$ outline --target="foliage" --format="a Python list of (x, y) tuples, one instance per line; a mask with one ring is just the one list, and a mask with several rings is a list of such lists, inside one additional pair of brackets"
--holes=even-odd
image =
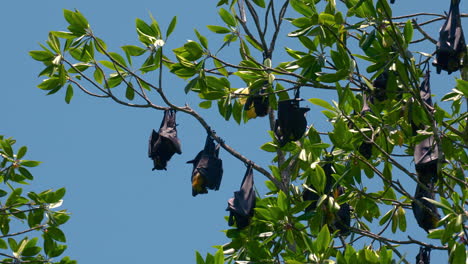
[(70, 217), (66, 210), (57, 210), (62, 204), (66, 189), (62, 188), (56, 190), (48, 190), (37, 193), (32, 191), (25, 194), (20, 186), (29, 184), (35, 179), (28, 168), (37, 167), (41, 162), (23, 159), (27, 152), (27, 146), (22, 146), (15, 153), (14, 146), (16, 139), (0, 137), (0, 177), (5, 189), (0, 189), (0, 232), (0, 246), (1, 250), (0, 254), (3, 258), (0, 263), (49, 263), (72, 264), (77, 262), (69, 259), (69, 257), (58, 258), (67, 249), (65, 233), (59, 228), (68, 221)]
[[(268, 197), (258, 197), (255, 215), (247, 229), (227, 229), (226, 234), (231, 242), (204, 258), (197, 253), (197, 263), (217, 263), (241, 261), (260, 263), (391, 263), (398, 261), (409, 263), (401, 245), (416, 245), (447, 252), (451, 263), (466, 263), (467, 181), (465, 173), (468, 162), (466, 151), (468, 144), (467, 112), (462, 110), (468, 91), (467, 70), (463, 69), (455, 87), (439, 100), (450, 103), (450, 112), (440, 107), (437, 101), (432, 107), (421, 97), (420, 86), (432, 55), (412, 50), (420, 42), (438, 42), (423, 30), (422, 26), (446, 19), (444, 15), (420, 14), (392, 17), (392, 10), (386, 0), (345, 0), (341, 1), (301, 0), (282, 1), (280, 7), (275, 0), (222, 0), (218, 3), (220, 17), (225, 25), (207, 25), (209, 30), (223, 39), (221, 46), (213, 47), (212, 40), (195, 30), (196, 38), (167, 53), (164, 48), (177, 23), (175, 17), (165, 31), (152, 16), (148, 21), (136, 19), (136, 28), (140, 44), (123, 46), (121, 52), (110, 51), (104, 41), (94, 34), (86, 18), (78, 11), (64, 10), (64, 17), (69, 24), (68, 31), (51, 31), (42, 50), (29, 52), (33, 58), (44, 63), (44, 70), (39, 74), (46, 79), (37, 86), (51, 95), (65, 88), (65, 102), (70, 103), (76, 89), (94, 97), (109, 98), (122, 105), (160, 110), (173, 109), (193, 116), (226, 151), (267, 177)], [(249, 95), (268, 97), (270, 126), (273, 130), (278, 101), (289, 99), (288, 91), (319, 89), (336, 91), (337, 101), (328, 102), (320, 98), (308, 98), (308, 102), (325, 108), (322, 112), (333, 129), (323, 133), (310, 125), (301, 140), (281, 145), (271, 131), (272, 140), (260, 148), (275, 155), (271, 166), (263, 168), (231, 147), (212, 130), (212, 126), (191, 106), (176, 106), (167, 97), (162, 83), (164, 67), (187, 83), (184, 92), (197, 94), (202, 100), (200, 108), (217, 108), (220, 115), (241, 125), (254, 116), (244, 106)], [(415, 146), (432, 136), (441, 154), (437, 159), (435, 198), (418, 201), (407, 186), (401, 184), (398, 175), (411, 178), (416, 184), (422, 184), (420, 176), (410, 166)], [(393, 233), (405, 233), (408, 228), (406, 219), (414, 204), (422, 206), (426, 201), (434, 205), (442, 212), (442, 218), (428, 234), (437, 244), (413, 239), (397, 240), (390, 238)], [(283, 50), (290, 56), (290, 61), (274, 63), (277, 39), (282, 37), (285, 22), (295, 28), (287, 34), (289, 46)], [(351, 226), (337, 227), (337, 215), (345, 205), (351, 208)], [(222, 55), (233, 50), (238, 51), (238, 62), (224, 60)], [(315, 202), (304, 200), (302, 195), (307, 189), (319, 197)], [(159, 73), (159, 83), (151, 83), (146, 77), (149, 72)], [(158, 94), (164, 105), (156, 104), (149, 94)], [(333, 163), (333, 171), (327, 174), (323, 166)], [(437, 17), (424, 22), (416, 22), (415, 17), (424, 19), (429, 16)], [(332, 194), (331, 190), (341, 189), (340, 195)], [(308, 211), (313, 202), (316, 209)]]

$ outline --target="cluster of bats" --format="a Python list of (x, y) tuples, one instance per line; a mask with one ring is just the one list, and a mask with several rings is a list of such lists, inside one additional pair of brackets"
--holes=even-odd
[[(222, 161), (219, 157), (220, 144), (215, 145), (213, 137), (209, 133), (206, 139), (204, 148), (198, 153), (194, 159), (187, 162), (193, 164), (191, 179), (192, 185), (192, 195), (204, 194), (208, 193), (208, 189), (213, 190), (218, 190), (220, 186), (223, 173)], [(165, 110), (163, 119), (158, 132), (153, 130), (150, 137), (148, 155), (153, 161), (154, 166), (152, 170), (166, 170), (167, 163), (175, 153), (181, 154), (181, 143), (177, 136), (176, 119), (176, 114), (175, 110)], [(288, 100), (280, 101), (278, 108), (278, 118), (275, 123), (275, 135), (282, 146), (288, 142), (298, 140), (304, 135), (307, 125), (305, 114), (309, 109), (300, 107), (299, 102), (303, 99), (295, 98)], [(245, 228), (249, 223), (254, 211), (255, 205), (255, 196), (252, 164), (248, 164), (247, 170), (245, 174), (239, 191), (234, 192), (234, 197), (229, 199), (227, 211), (230, 211), (229, 224), (231, 226), (235, 224), (240, 229)], [(244, 107), (245, 111), (250, 111), (250, 117), (264, 116), (268, 114), (269, 102), (268, 98), (257, 93), (248, 98)]]
[[(413, 212), (419, 226), (428, 232), (436, 227), (440, 217), (436, 207), (424, 198), (435, 199), (435, 193), (434, 189), (440, 165), (439, 158), (440, 154), (434, 136), (430, 136), (414, 146), (414, 159), (418, 182), (412, 204)], [(433, 64), (439, 73), (443, 70), (449, 74), (462, 68), (463, 64), (462, 60), (467, 51), (460, 18), (459, 4), (461, 0), (452, 0), (447, 19), (440, 30)], [(193, 164), (191, 179), (193, 196), (208, 193), (208, 189), (213, 190), (219, 189), (223, 173), (222, 161), (219, 157), (220, 144), (215, 145), (213, 138), (208, 133), (204, 148), (199, 152), (194, 159), (187, 162)], [(158, 133), (153, 130), (149, 142), (149, 156), (154, 162), (154, 170), (165, 170), (168, 162), (175, 153), (181, 154), (181, 145), (177, 135), (175, 110), (166, 110)], [(304, 135), (307, 125), (305, 115), (309, 108), (300, 107), (300, 98), (297, 90), (295, 98), (278, 102), (278, 112), (274, 128), (274, 132), (281, 147), (291, 141), (297, 141)], [(255, 204), (255, 197), (252, 164), (248, 165), (239, 191), (234, 192), (234, 197), (228, 200), (229, 222), (230, 227), (235, 224), (240, 229), (247, 227), (253, 215)], [(268, 115), (269, 105), (268, 96), (263, 95), (266, 89), (263, 88), (247, 98), (244, 108), (249, 118), (261, 117)], [(361, 115), (371, 112), (369, 105), (376, 100), (382, 101), (387, 99), (386, 87), (390, 72), (386, 71), (374, 80), (373, 84), (375, 91), (368, 95), (364, 94)], [(339, 210), (332, 216), (331, 227), (342, 235), (348, 234), (351, 220), (349, 203), (341, 204)], [(334, 181), (332, 176), (334, 169), (332, 162), (326, 160), (322, 167), (326, 176), (325, 192), (336, 198), (344, 193), (344, 188)], [(420, 96), (427, 109), (433, 110), (432, 104), (428, 70), (420, 87)], [(312, 201), (305, 211), (316, 210), (319, 196), (314, 192), (306, 188), (302, 195), (303, 199)], [(372, 143), (364, 141), (357, 150), (367, 159), (372, 157)], [(417, 263), (425, 264), (429, 263), (430, 248), (421, 248), (420, 252), (417, 257)], [(425, 130), (425, 126), (411, 121), (413, 135), (417, 135), (417, 130)]]

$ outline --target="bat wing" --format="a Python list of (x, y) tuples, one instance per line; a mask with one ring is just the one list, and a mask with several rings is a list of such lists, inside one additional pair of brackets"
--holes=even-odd
[(222, 161), (219, 157), (219, 153), (220, 145), (218, 144), (215, 148), (213, 155), (214, 153), (214, 155), (209, 157), (208, 172), (208, 188), (214, 190), (219, 190), (219, 189), (221, 183), (223, 172)]
[(431, 136), (423, 140), (415, 146), (414, 153), (414, 159), (417, 170), (418, 169), (422, 167), (430, 165), (434, 163), (437, 163), (437, 161), (439, 157), (438, 148), (433, 136)]
[(422, 228), (427, 232), (430, 230), (435, 228), (437, 223), (440, 219), (440, 216), (435, 205), (422, 198), (434, 199), (435, 197), (432, 184), (425, 184), (426, 189), (419, 184), (418, 183), (414, 197), (416, 199), (412, 203), (412, 207), (414, 216), (417, 221), (418, 225)]
[(159, 137), (159, 134), (153, 129), (149, 139), (149, 142), (148, 155), (151, 159), (152, 158), (154, 154), (155, 144), (157, 141)]
[(232, 226), (234, 222), (233, 219), (234, 217), (237, 227), (240, 229), (245, 228), (249, 224), (250, 220), (253, 215), (255, 206), (255, 193), (253, 187), (253, 173), (252, 168), (253, 167), (249, 166), (244, 177), (239, 191), (234, 192), (234, 198), (229, 199), (228, 204), (227, 210), (230, 211), (230, 216), (228, 224)]
[(419, 252), (416, 257), (416, 264), (430, 264), (430, 255), (431, 249), (432, 248), (428, 247), (421, 246)]

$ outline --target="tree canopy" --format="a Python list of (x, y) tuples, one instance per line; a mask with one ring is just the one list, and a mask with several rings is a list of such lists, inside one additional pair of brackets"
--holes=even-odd
[[(65, 89), (65, 102), (70, 103), (76, 90), (97, 98), (107, 98), (127, 107), (146, 108), (192, 116), (208, 133), (207, 143), (195, 160), (192, 175), (194, 196), (220, 186), (211, 182), (210, 162), (217, 159), (215, 144), (248, 166), (244, 183), (250, 181), (250, 168), (254, 169), (256, 180), (261, 175), (266, 176), (268, 192), (253, 199), (240, 198), (251, 191), (251, 184), (245, 184), (228, 204), (237, 226), (225, 232), (230, 242), (220, 247), (215, 255), (196, 255), (197, 263), (217, 263), (243, 261), (266, 263), (371, 263), (413, 262), (405, 254), (415, 246), (422, 248), (418, 257), (421, 261), (431, 250), (445, 252), (450, 263), (466, 263), (466, 223), (467, 185), (466, 176), (468, 136), (466, 102), (468, 91), (468, 71), (464, 65), (467, 56), (459, 9), (460, 1), (451, 0), (448, 14), (419, 13), (396, 17), (392, 15), (392, 8), (386, 0), (346, 0), (342, 1), (294, 0), (280, 2), (257, 0), (220, 1), (217, 5), (224, 25), (207, 25), (213, 36), (205, 36), (195, 29), (193, 39), (169, 51), (165, 48), (177, 24), (176, 16), (168, 25), (161, 26), (154, 17), (136, 20), (136, 29), (140, 43), (124, 45), (119, 52), (108, 49), (105, 41), (95, 34), (85, 16), (78, 11), (64, 10), (68, 31), (51, 31), (43, 49), (29, 52), (33, 59), (43, 62), (44, 68), (40, 75), (46, 78), (37, 86), (49, 95)], [(255, 118), (267, 118), (270, 126), (264, 129), (272, 138), (260, 148), (273, 159), (269, 167), (263, 167), (230, 146), (229, 139), (215, 132), (217, 124), (210, 124), (200, 112), (200, 108), (216, 110), (227, 121), (235, 122), (241, 126)], [(167, 73), (187, 81), (177, 94), (197, 95), (201, 100), (198, 107), (176, 104), (167, 94), (170, 87), (162, 81)], [(170, 162), (171, 155), (166, 156), (171, 145), (156, 142), (170, 138), (162, 128), (151, 141), (150, 154), (156, 169), (164, 169), (161, 161)], [(450, 91), (433, 99), (430, 88), (430, 78), (438, 78), (433, 69), (442, 74), (461, 73)], [(329, 123), (328, 131), (320, 131), (304, 118), (310, 104), (321, 106), (324, 121)], [(415, 217), (420, 228), (428, 232), (426, 240), (394, 236), (407, 233), (407, 217)], [(430, 36), (424, 28), (446, 20), (439, 36)], [(434, 48), (430, 53), (419, 50), (418, 44), (431, 41)], [(330, 102), (321, 98), (320, 91), (335, 92), (335, 99)], [(288, 61), (275, 61), (275, 53), (285, 51), (289, 57)], [(224, 55), (236, 52), (237, 60), (224, 60)], [(409, 187), (401, 183), (404, 177), (415, 184)], [(222, 43), (211, 40), (218, 35), (222, 37)], [(287, 46), (282, 50), (277, 46), (280, 40)], [(206, 164), (199, 164), (205, 154)], [(316, 119), (320, 115), (309, 111)]]

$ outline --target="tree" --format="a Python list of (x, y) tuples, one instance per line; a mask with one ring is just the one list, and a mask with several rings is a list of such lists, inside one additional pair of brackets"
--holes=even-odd
[[(446, 68), (444, 61), (455, 61), (447, 72), (455, 71), (463, 66), (462, 57), (466, 55), (466, 48), (461, 48), (451, 60), (444, 60), (443, 45), (438, 44), (438, 54), (411, 51), (421, 42), (439, 42), (424, 31), (423, 27), (452, 17), (455, 24), (459, 23), (460, 17), (421, 13), (394, 18), (388, 1), (350, 0), (342, 2), (301, 0), (284, 1), (278, 7), (276, 1), (223, 0), (218, 3), (220, 16), (226, 25), (208, 27), (212, 32), (223, 36), (223, 42), (218, 46), (209, 45), (208, 38), (195, 30), (196, 41), (189, 41), (167, 53), (164, 47), (176, 25), (175, 17), (164, 32), (152, 16), (148, 22), (137, 18), (136, 27), (141, 45), (124, 45), (121, 54), (108, 50), (105, 41), (94, 34), (85, 16), (78, 11), (64, 10), (64, 16), (69, 24), (68, 31), (51, 31), (44, 50), (30, 52), (33, 58), (44, 63), (44, 69), (40, 74), (46, 78), (38, 87), (52, 94), (66, 88), (65, 101), (70, 102), (76, 89), (94, 97), (111, 99), (124, 106), (178, 111), (194, 117), (223, 149), (267, 178), (268, 197), (257, 197), (254, 216), (243, 214), (241, 228), (231, 229), (225, 233), (231, 242), (219, 249), (215, 256), (209, 255), (204, 259), (197, 253), (197, 263), (216, 263), (246, 260), (264, 263), (295, 263), (336, 261), (340, 263), (390, 263), (394, 260), (410, 263), (400, 245), (421, 245), (424, 256), (430, 249), (447, 251), (450, 263), (464, 263), (466, 256), (466, 186), (467, 142), (466, 113), (462, 109), (468, 90), (467, 71), (463, 69), (454, 89), (440, 98), (450, 104), (450, 112), (432, 101), (428, 73), (430, 60), (436, 56), (438, 67)], [(234, 149), (214, 131), (216, 126), (209, 124), (194, 107), (176, 105), (170, 100), (163, 82), (164, 68), (187, 82), (184, 92), (197, 94), (202, 100), (198, 107), (209, 109), (216, 103), (220, 115), (241, 125), (266, 114), (270, 122), (271, 141), (260, 147), (273, 155), (271, 167), (265, 169)], [(296, 100), (286, 101), (314, 89), (336, 91), (336, 102), (331, 103), (319, 98), (308, 98), (308, 102), (325, 108), (322, 112), (332, 128), (325, 133), (310, 125), (303, 134), (299, 125), (306, 109), (298, 110)], [(407, 232), (406, 213), (412, 211), (418, 223), (436, 243), (408, 238), (401, 240), (393, 238), (393, 234)], [(277, 44), (287, 22), (296, 28), (288, 33), (288, 46), (285, 50), (290, 57), (289, 61), (274, 64), (273, 55), (278, 52)], [(239, 53), (238, 62), (223, 60), (223, 54), (233, 50)], [(415, 184), (415, 190), (401, 183), (401, 177), (410, 178)], [(158, 83), (152, 83), (148, 78), (149, 72), (158, 74)], [(286, 18), (288, 8), (292, 8), (292, 18)], [(452, 0), (452, 6), (458, 6), (459, 1)], [(150, 100), (155, 94), (160, 100)], [(202, 176), (194, 174), (195, 180)]]
[[(17, 140), (0, 136), (0, 176), (7, 190), (0, 189), (0, 195), (2, 199), (0, 211), (0, 245), (2, 258), (1, 263), (49, 263), (72, 264), (77, 262), (65, 256), (58, 261), (53, 259), (59, 257), (67, 249), (65, 233), (59, 228), (68, 221), (70, 217), (66, 210), (57, 210), (62, 204), (66, 189), (62, 188), (55, 190), (47, 190), (37, 193), (32, 191), (24, 195), (23, 190), (19, 185), (25, 185), (33, 181), (34, 177), (27, 168), (38, 166), (41, 162), (21, 159), (27, 154), (27, 146), (22, 146), (15, 152), (13, 147)], [(43, 242), (43, 247), (38, 245)]]

